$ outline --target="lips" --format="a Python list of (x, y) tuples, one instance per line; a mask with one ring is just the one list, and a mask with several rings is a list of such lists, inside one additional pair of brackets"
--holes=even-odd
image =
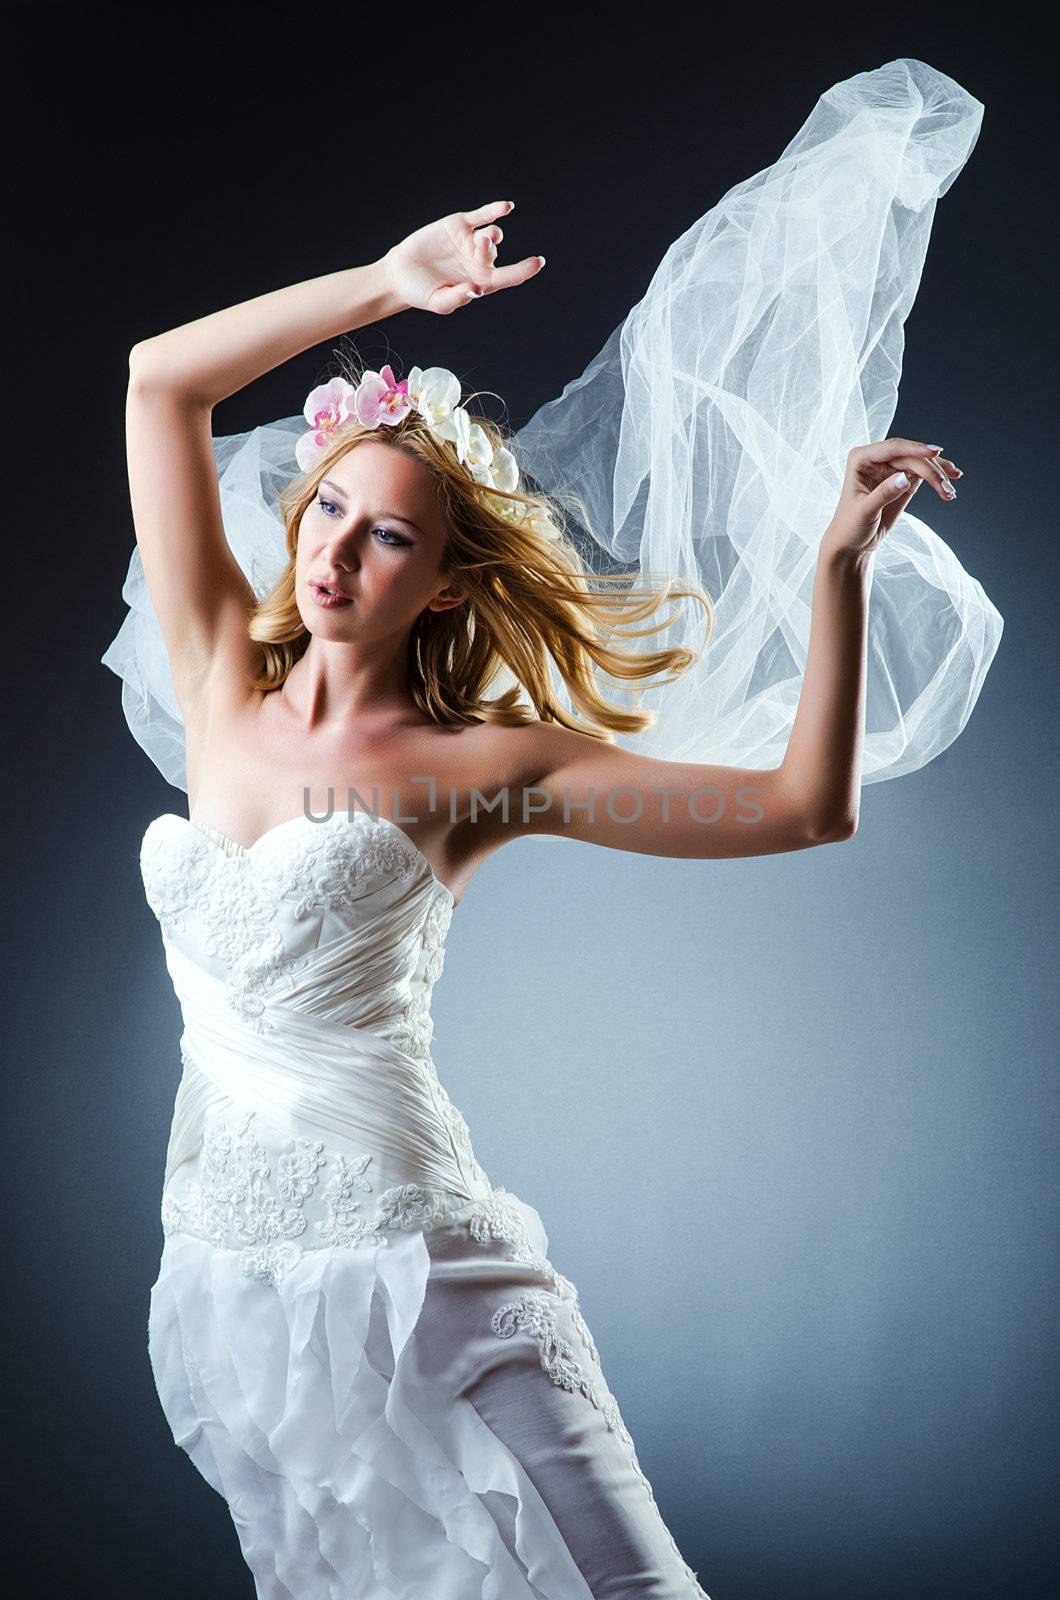
[(341, 591), (335, 589), (316, 580), (310, 580), (309, 587), (315, 601), (323, 607), (337, 607), (352, 604), (352, 599)]

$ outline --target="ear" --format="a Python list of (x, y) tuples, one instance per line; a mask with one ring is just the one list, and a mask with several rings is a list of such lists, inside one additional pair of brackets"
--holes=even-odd
[(441, 612), (454, 608), (466, 599), (469, 591), (454, 585), (448, 585), (429, 601), (426, 610)]

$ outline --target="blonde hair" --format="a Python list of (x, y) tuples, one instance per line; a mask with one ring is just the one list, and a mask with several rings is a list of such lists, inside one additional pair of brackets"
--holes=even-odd
[[(295, 599), (296, 552), (301, 519), (335, 463), (367, 438), (420, 459), (436, 478), (448, 534), (440, 569), (452, 584), (469, 591), (463, 603), (438, 613), (425, 608), (410, 628), (407, 687), (424, 718), (443, 724), (556, 722), (611, 742), (616, 732), (635, 733), (655, 722), (655, 712), (638, 707), (627, 710), (606, 700), (597, 684), (594, 667), (621, 683), (637, 684), (665, 670), (671, 683), (699, 659), (714, 628), (711, 598), (696, 584), (678, 588), (673, 577), (591, 572), (567, 534), (563, 505), (557, 494), (504, 492), (477, 483), (457, 458), (453, 445), (438, 438), (414, 408), (398, 424), (371, 429), (355, 422), (344, 424), (310, 470), (293, 480), (279, 496), (290, 563), (279, 580), (249, 613), (249, 635), (261, 645), (264, 661), (252, 685), (266, 692), (280, 687), (311, 640)], [(697, 600), (707, 614), (704, 640), (696, 652), (676, 645), (642, 653), (622, 649), (611, 641), (646, 637), (672, 624), (673, 616), (640, 629), (632, 625), (652, 617), (665, 600)], [(550, 524), (553, 536), (501, 514), (492, 497), (521, 505)], [(580, 716), (572, 716), (556, 701), (547, 666), (551, 657)], [(516, 685), (492, 700), (485, 695), (503, 663), (515, 678)], [(484, 416), (473, 415), (494, 446), (511, 445), (511, 436)], [(577, 496), (565, 495), (587, 528), (585, 507)]]

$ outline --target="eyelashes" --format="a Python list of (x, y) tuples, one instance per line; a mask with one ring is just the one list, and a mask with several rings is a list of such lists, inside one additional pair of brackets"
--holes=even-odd
[[(396, 548), (409, 545), (410, 541), (379, 524), (372, 532), (388, 535), (386, 539), (381, 541), (391, 547)], [(318, 503), (329, 516), (330, 512), (338, 509), (335, 503), (318, 496)]]

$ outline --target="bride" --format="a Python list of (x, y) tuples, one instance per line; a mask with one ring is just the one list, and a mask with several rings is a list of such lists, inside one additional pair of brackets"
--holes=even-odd
[[(163, 1189), (164, 1248), (150, 1306), (149, 1347), (156, 1386), (175, 1439), (227, 1503), (259, 1596), (267, 1599), (634, 1600), (706, 1595), (661, 1518), (570, 1282), (552, 1263), (538, 1211), (488, 1178), (432, 1060), (430, 1002), (453, 913), (480, 865), (512, 838), (549, 834), (642, 854), (697, 859), (802, 850), (850, 839), (857, 828), (865, 732), (869, 598), (875, 555), (921, 485), (948, 504), (961, 468), (920, 438), (866, 439), (848, 450), (838, 497), (815, 554), (807, 656), (796, 710), (780, 765), (730, 765), (644, 755), (617, 743), (653, 724), (636, 695), (648, 681), (689, 682), (710, 651), (715, 604), (699, 583), (670, 573), (591, 572), (566, 520), (562, 496), (532, 482), (510, 435), (460, 402), (460, 381), (443, 367), (344, 371), (308, 395), (280, 501), (286, 550), (263, 593), (248, 580), (226, 530), (210, 419), (218, 402), (308, 348), (412, 307), (442, 316), (539, 274), (542, 257), (497, 265), (509, 200), (432, 221), (372, 262), (263, 295), (136, 344), (129, 358), (127, 453), (137, 548), (176, 703), (170, 715), (184, 742), (189, 815), (156, 817), (142, 839), (141, 870), (183, 1016), (182, 1061)], [(701, 625), (696, 646), (659, 643), (664, 599), (690, 604)], [(152, 754), (165, 743), (152, 703), (125, 709)]]

